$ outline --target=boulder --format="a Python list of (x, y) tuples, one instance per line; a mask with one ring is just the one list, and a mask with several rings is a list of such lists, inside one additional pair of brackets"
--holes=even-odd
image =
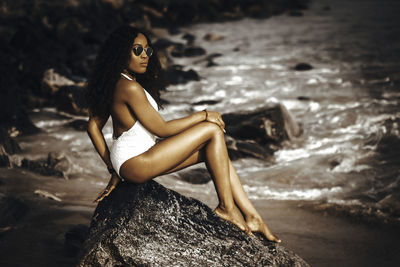
[(219, 41), (225, 39), (225, 36), (211, 33), (206, 33), (208, 34), (204, 35), (203, 40), (209, 41), (210, 42)]
[(294, 68), (294, 70), (299, 71), (307, 71), (313, 69), (313, 68), (310, 64), (306, 63), (298, 63)]
[(75, 85), (75, 83), (71, 80), (64, 76), (56, 72), (52, 68), (47, 70), (43, 73), (42, 86), (43, 93), (49, 95), (53, 95), (58, 91), (60, 87), (64, 86), (68, 86)]
[(64, 86), (60, 87), (58, 91), (55, 93), (54, 98), (55, 104), (58, 110), (64, 111), (72, 114), (79, 115), (88, 116), (88, 106), (85, 97), (85, 88), (81, 86), (72, 85), (70, 86)]
[(226, 124), (226, 133), (236, 139), (245, 140), (251, 140), (263, 145), (272, 143), (276, 145), (286, 140), (299, 136), (302, 132), (300, 125), (296, 123), (293, 117), (287, 109), (282, 104), (278, 104), (270, 107), (258, 109), (254, 111), (224, 114), (223, 119)]
[(183, 70), (183, 67), (178, 65), (174, 65), (174, 66), (166, 71), (166, 77), (168, 77), (168, 81), (169, 83), (174, 85), (179, 84), (183, 84), (193, 80), (195, 81), (199, 81), (201, 79), (200, 78), (196, 71), (195, 71), (191, 69), (187, 71)]
[(77, 119), (70, 122), (66, 125), (75, 129), (75, 130), (82, 131), (86, 131), (88, 127), (88, 120)]
[(189, 183), (194, 184), (204, 184), (208, 183), (212, 179), (207, 169), (203, 168), (194, 168), (196, 169), (191, 169), (187, 170), (179, 171), (178, 175), (180, 179)]
[(71, 172), (72, 164), (68, 158), (64, 153), (60, 152), (50, 152), (47, 159), (32, 160), (24, 158), (21, 162), (21, 166), (20, 167), (39, 174), (46, 176), (53, 176), (62, 177), (68, 180), (68, 176)]
[(21, 162), (21, 168), (40, 174), (44, 176), (52, 176), (63, 177), (63, 173), (60, 171), (56, 170), (47, 164), (47, 162), (43, 160), (31, 160), (24, 158)]
[(232, 224), (219, 218), (209, 207), (197, 200), (186, 197), (172, 190), (167, 189), (156, 182), (152, 180), (142, 184), (123, 182), (107, 197), (98, 204), (91, 222), (88, 238), (85, 242), (77, 266), (222, 266), (309, 266), (306, 262), (292, 252), (277, 244), (269, 242), (257, 236), (251, 237)]
[(194, 57), (201, 56), (206, 54), (206, 50), (203, 48), (194, 46), (182, 47), (174, 46), (171, 52), (171, 56), (180, 58), (183, 57)]
[(249, 157), (272, 161), (272, 155), (281, 145), (285, 141), (301, 135), (302, 129), (298, 123), (296, 123), (293, 117), (287, 109), (282, 104), (277, 105), (248, 112), (232, 113), (223, 115), (223, 119), (226, 124), (227, 140), (227, 146), (230, 158), (234, 160), (245, 157)]
[(0, 167), (10, 167), (11, 165), (10, 161), (9, 156), (10, 155), (17, 153), (21, 151), (21, 149), (17, 142), (11, 137), (10, 137), (8, 133), (5, 129), (1, 128), (0, 129)]
[(15, 138), (10, 137), (8, 133), (5, 129), (1, 128), (0, 129), (0, 149), (4, 151), (6, 153), (10, 155), (12, 155), (21, 151), (21, 149), (17, 142), (13, 139)]

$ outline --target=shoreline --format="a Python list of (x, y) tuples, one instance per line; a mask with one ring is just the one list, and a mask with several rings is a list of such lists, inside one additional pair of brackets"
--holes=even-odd
[[(10, 195), (20, 200), (29, 207), (27, 214), (14, 224), (10, 230), (0, 233), (0, 266), (9, 266), (74, 266), (75, 260), (68, 252), (65, 247), (65, 233), (70, 229), (80, 224), (89, 226), (92, 215), (96, 206), (92, 201), (101, 189), (101, 185), (91, 186), (87, 182), (85, 187), (80, 185), (85, 182), (77, 179), (66, 180), (53, 177), (45, 177), (20, 169), (11, 169), (1, 168), (0, 181), (0, 193)], [(283, 240), (282, 245), (291, 250), (305, 260), (312, 266), (396, 266), (400, 259), (399, 249), (397, 243), (398, 230), (378, 227), (362, 223), (355, 223), (345, 217), (339, 217), (309, 209), (295, 201), (253, 200), (255, 206), (271, 229), (275, 233)], [(61, 202), (43, 198), (33, 193), (38, 188), (54, 193), (61, 198)], [(198, 199), (210, 207), (214, 207), (216, 203), (216, 198), (214, 194), (206, 199)], [(162, 184), (162, 177), (155, 180)]]

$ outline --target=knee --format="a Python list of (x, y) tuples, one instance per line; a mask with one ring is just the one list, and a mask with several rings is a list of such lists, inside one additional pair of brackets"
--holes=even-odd
[(205, 132), (211, 136), (224, 136), (224, 134), (222, 130), (217, 124), (210, 122), (203, 122), (202, 125), (203, 129), (207, 131)]

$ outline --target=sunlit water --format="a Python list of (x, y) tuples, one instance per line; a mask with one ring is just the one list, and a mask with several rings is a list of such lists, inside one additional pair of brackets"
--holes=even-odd
[[(399, 131), (400, 115), (400, 58), (399, 1), (354, 1), (314, 1), (303, 17), (278, 16), (265, 20), (247, 19), (235, 22), (196, 25), (182, 30), (196, 35), (195, 44), (204, 47), (208, 54), (222, 52), (223, 56), (213, 59), (219, 65), (207, 68), (201, 58), (177, 59), (177, 63), (196, 70), (202, 77), (201, 81), (169, 87), (162, 97), (170, 102), (162, 112), (165, 119), (176, 118), (205, 108), (225, 113), (256, 109), (275, 102), (283, 103), (305, 129), (302, 137), (285, 144), (284, 148), (275, 153), (275, 164), (252, 159), (239, 160), (235, 163), (246, 190), (252, 199), (267, 199), (313, 201), (312, 203), (334, 203), (345, 209), (385, 220), (400, 221), (400, 135)], [(23, 153), (31, 158), (43, 157), (49, 151), (63, 151), (72, 163), (70, 179), (81, 179), (86, 183), (105, 183), (107, 178), (104, 165), (95, 152), (87, 135), (62, 125), (74, 118), (59, 117), (53, 109), (33, 112), (32, 117), (37, 126), (46, 131), (38, 135), (22, 139)], [(214, 190), (211, 182), (205, 185), (190, 185), (171, 175), (160, 180), (167, 186), (204, 198)], [(203, 41), (202, 37), (209, 32), (224, 36), (223, 40), (212, 42)], [(314, 68), (309, 71), (294, 71), (292, 67), (301, 62), (310, 63)], [(204, 100), (218, 100), (216, 105), (196, 105), (192, 104)], [(112, 129), (109, 122), (104, 131), (107, 141), (111, 140)], [(184, 42), (179, 35), (171, 37), (177, 41)]]

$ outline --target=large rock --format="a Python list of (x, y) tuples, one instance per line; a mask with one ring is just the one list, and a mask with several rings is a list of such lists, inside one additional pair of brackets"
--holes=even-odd
[(285, 140), (289, 140), (302, 134), (302, 129), (288, 110), (281, 104), (252, 111), (247, 111), (236, 113), (224, 114), (223, 119), (226, 124), (226, 133), (235, 140), (227, 145), (231, 156), (235, 158), (246, 157), (252, 157), (262, 159), (270, 159), (272, 154), (278, 149)]
[(91, 224), (88, 238), (85, 242), (78, 266), (207, 266), (309, 266), (306, 262), (292, 252), (277, 244), (268, 242), (257, 237), (250, 237), (232, 224), (216, 216), (211, 209), (199, 201), (165, 188), (153, 180), (143, 184), (122, 183), (106, 198), (97, 206)]

